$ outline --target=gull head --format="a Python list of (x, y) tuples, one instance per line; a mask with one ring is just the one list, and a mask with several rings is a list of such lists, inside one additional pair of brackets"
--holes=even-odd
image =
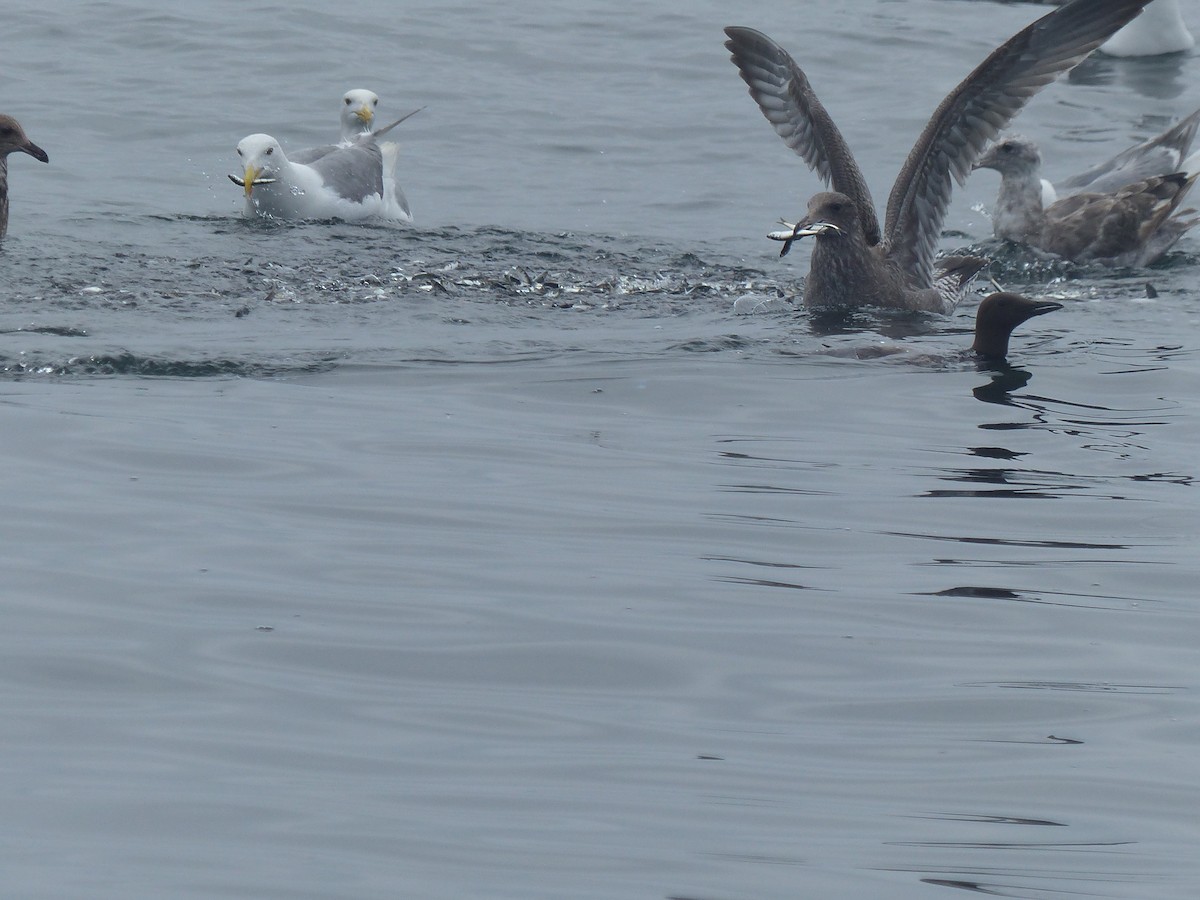
[(341, 125), (344, 139), (350, 139), (371, 131), (379, 98), (375, 93), (365, 89), (356, 89), (347, 92), (343, 98), (341, 113)]
[(286, 163), (286, 158), (277, 140), (266, 134), (253, 134), (242, 139), (237, 146), (237, 152), (243, 166), (243, 173), (241, 177), (230, 175), (230, 180), (244, 188), (246, 197), (250, 199), (254, 186), (275, 183), (282, 166)]
[(808, 236), (835, 238), (852, 236), (861, 231), (857, 206), (849, 196), (836, 192), (821, 192), (810, 199), (806, 216), (793, 225), (785, 222), (786, 230), (768, 233), (770, 239), (785, 242), (780, 253), (781, 257), (787, 254), (795, 240)]
[(0, 115), (0, 155), (5, 156), (12, 152), (23, 152), (43, 162), (48, 162), (48, 156), (46, 152), (27, 137), (22, 127), (16, 119), (7, 115)]
[(1040, 154), (1036, 145), (1033, 141), (1018, 135), (1010, 135), (993, 144), (973, 165), (972, 169), (989, 168), (997, 171), (1002, 175), (1033, 175), (1039, 172), (1041, 163)]

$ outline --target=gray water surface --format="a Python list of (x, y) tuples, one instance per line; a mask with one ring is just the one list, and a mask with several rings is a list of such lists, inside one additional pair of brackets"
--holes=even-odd
[[(1065, 305), (1019, 329), (1007, 368), (968, 359), (973, 300), (952, 317), (817, 319), (792, 305), (808, 248), (781, 259), (763, 234), (819, 186), (764, 123), (721, 46), (724, 24), (759, 26), (793, 50), (857, 151), (879, 202), (932, 107), (991, 49), (1045, 8), (960, 0), (858, 3), (504, 5), (47, 3), (9, 12), (0, 102), (50, 154), (51, 165), (14, 157), (12, 230), (0, 253), (0, 402), (5, 450), (0, 663), (2, 895), (25, 898), (739, 898), (948, 896), (1190, 898), (1197, 882), (1197, 586), (1197, 237), (1146, 272), (1089, 270), (1025, 257), (990, 242), (991, 172), (977, 175), (955, 196), (942, 249), (984, 249), (1003, 284)], [(265, 224), (242, 221), (233, 147), (247, 132), (271, 131), (294, 148), (330, 139), (344, 89), (376, 89), (389, 115), (429, 106), (403, 127), (402, 179), (418, 221), (412, 228), (337, 223)], [(1200, 106), (1200, 57), (1091, 62), (1034, 100), (1018, 127), (1055, 151), (1052, 175), (1074, 173)], [(886, 343), (906, 351), (864, 361), (837, 354)], [(769, 308), (744, 316), (733, 305), (746, 296)]]

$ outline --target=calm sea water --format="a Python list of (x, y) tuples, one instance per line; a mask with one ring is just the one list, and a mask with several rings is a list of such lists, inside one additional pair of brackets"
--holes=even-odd
[[(807, 247), (782, 260), (763, 234), (818, 187), (763, 121), (722, 48), (724, 24), (759, 26), (794, 51), (857, 151), (879, 202), (930, 110), (966, 71), (1045, 8), (960, 0), (696, 4), (74, 3), (51, 1), (6, 12), (0, 108), (19, 117), (52, 161), (12, 158), (12, 230), (0, 253), (0, 412), (5, 450), (0, 649), (0, 894), (16, 898), (650, 898), (941, 897), (951, 888), (1004, 897), (1194, 897), (1200, 676), (1196, 475), (1200, 236), (1148, 272), (1096, 272), (1000, 254), (991, 272), (1007, 286), (1066, 304), (1016, 333), (1010, 368), (986, 370), (963, 358), (975, 304), (951, 318), (815, 320), (788, 302), (807, 266)], [(402, 180), (418, 221), (414, 227), (247, 224), (230, 173), (239, 137), (266, 130), (293, 148), (330, 140), (341, 93), (363, 85), (382, 95), (383, 120), (426, 105), (403, 129)], [(1200, 106), (1200, 56), (1091, 62), (1032, 102), (1018, 128), (1042, 142), (1053, 176), (1074, 173)], [(982, 172), (955, 196), (943, 248), (984, 247), (996, 177)], [(899, 340), (910, 352), (862, 362), (822, 352)]]

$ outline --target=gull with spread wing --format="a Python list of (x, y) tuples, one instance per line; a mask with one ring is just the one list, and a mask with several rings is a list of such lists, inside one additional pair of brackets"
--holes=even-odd
[(797, 237), (816, 237), (803, 298), (808, 306), (878, 306), (949, 313), (980, 266), (958, 265), (954, 270), (937, 272), (935, 252), (954, 182), (963, 183), (986, 146), (1040, 89), (1074, 66), (1141, 11), (1147, 0), (1073, 0), (1023, 29), (995, 50), (942, 101), (911, 150), (889, 195), (884, 224), (881, 229), (867, 183), (846, 142), (798, 65), (782, 47), (755, 29), (728, 27), (726, 46), (761, 111), (782, 138), (831, 189), (810, 199), (806, 216), (788, 231), (772, 234), (788, 248)]

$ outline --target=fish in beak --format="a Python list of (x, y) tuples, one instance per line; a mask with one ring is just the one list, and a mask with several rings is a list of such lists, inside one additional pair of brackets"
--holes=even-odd
[(232, 182), (244, 188), (246, 198), (251, 198), (253, 187), (257, 185), (270, 184), (275, 183), (276, 179), (272, 178), (264, 178), (260, 177), (263, 170), (252, 165), (248, 164), (245, 169), (245, 173), (243, 177), (230, 174), (228, 177)]
[(781, 224), (785, 225), (785, 230), (769, 232), (768, 237), (773, 240), (785, 242), (780, 254), (781, 258), (789, 252), (794, 241), (805, 236), (818, 236), (830, 233), (841, 234), (841, 228), (831, 223), (821, 221), (809, 223), (804, 221), (794, 224), (781, 220)]

